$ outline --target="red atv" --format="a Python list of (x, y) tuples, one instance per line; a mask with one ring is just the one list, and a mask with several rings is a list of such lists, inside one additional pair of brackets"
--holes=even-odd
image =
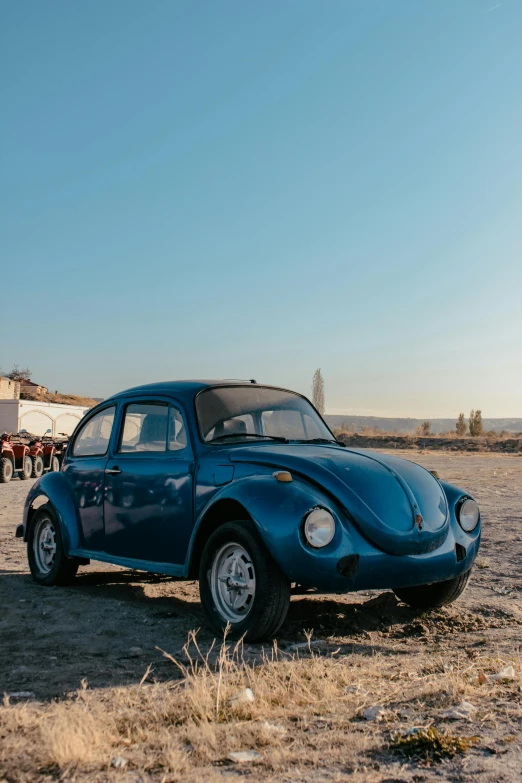
[(29, 451), (29, 446), (23, 442), (13, 441), (12, 433), (3, 433), (0, 437), (0, 446), (1, 450), (0, 465), (0, 483), (8, 483), (16, 472), (21, 480), (25, 480), (31, 477), (33, 469), (33, 463)]
[(60, 470), (60, 461), (57, 452), (56, 444), (52, 438), (46, 438), (47, 433), (42, 437), (34, 437), (29, 443), (29, 452), (32, 462), (32, 476), (38, 478), (46, 471), (54, 472)]

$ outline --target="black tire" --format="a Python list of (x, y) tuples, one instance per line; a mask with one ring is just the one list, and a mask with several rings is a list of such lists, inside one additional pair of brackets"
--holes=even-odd
[(12, 480), (13, 472), (13, 464), (10, 459), (6, 457), (2, 457), (0, 460), (0, 483), (7, 483)]
[(18, 471), (18, 473), (20, 480), (27, 480), (31, 478), (33, 467), (32, 459), (28, 456), (23, 457), (23, 463), (22, 470)]
[[(69, 583), (77, 573), (79, 562), (74, 558), (69, 558), (65, 556), (60, 526), (51, 503), (47, 503), (39, 508), (34, 514), (31, 520), (27, 544), (27, 553), (30, 570), (33, 580), (39, 584), (47, 586), (62, 585)], [(41, 555), (36, 553), (37, 548), (41, 545), (43, 535), (47, 527), (50, 533), (52, 528), (52, 539), (55, 546), (55, 553), (53, 559), (48, 568), (43, 567)]]
[(403, 602), (416, 609), (429, 609), (436, 608), (451, 604), (459, 598), (465, 590), (468, 584), (471, 574), (471, 570), (460, 576), (450, 580), (438, 583), (408, 588), (395, 589), (394, 591), (397, 597)]
[[(272, 638), (277, 632), (286, 618), (290, 600), (290, 583), (277, 564), (268, 552), (253, 523), (250, 520), (224, 523), (210, 537), (202, 553), (199, 572), (199, 583), (201, 602), (214, 631), (221, 635), (230, 621), (229, 638), (236, 639), (243, 636), (250, 642), (262, 641)], [(213, 569), (216, 558), (228, 546), (237, 546), (245, 551), (249, 558), (255, 581), (254, 593), (247, 614), (241, 620), (233, 622), (224, 615), (216, 602), (211, 585)]]
[(41, 456), (37, 456), (32, 458), (32, 474), (31, 474), (33, 478), (37, 478), (41, 477), (44, 471), (44, 464), (43, 460)]
[(60, 470), (60, 464), (59, 460), (57, 456), (53, 456), (51, 460), (51, 464), (50, 469), (51, 472), (59, 472)]

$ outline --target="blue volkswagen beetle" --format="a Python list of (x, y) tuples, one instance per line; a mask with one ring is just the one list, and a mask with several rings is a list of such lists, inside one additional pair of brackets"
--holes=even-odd
[(480, 544), (480, 516), (477, 504), (466, 492), (440, 480), (419, 465), (392, 456), (348, 448), (337, 441), (309, 400), (297, 393), (256, 383), (180, 381), (141, 386), (116, 395), (89, 411), (72, 436), (60, 472), (46, 474), (31, 487), (17, 535), (25, 540), (33, 579), (41, 585), (63, 584), (73, 578), (79, 566), (92, 559), (185, 579), (199, 579), (201, 602), (216, 633), (230, 625), (232, 635), (253, 641), (269, 638), (277, 633), (287, 614), (292, 584), (326, 593), (391, 588), (406, 604), (425, 609), (452, 603), (464, 592)]

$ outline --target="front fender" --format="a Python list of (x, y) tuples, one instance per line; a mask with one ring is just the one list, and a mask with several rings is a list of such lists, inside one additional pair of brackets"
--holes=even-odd
[(68, 482), (62, 472), (49, 472), (36, 481), (29, 492), (25, 502), (23, 514), (23, 540), (27, 542), (30, 522), (35, 509), (34, 504), (40, 497), (51, 503), (58, 519), (66, 556), (71, 549), (79, 548), (79, 526), (74, 502)]
[[(271, 474), (267, 475), (248, 476), (237, 480), (214, 495), (210, 504), (202, 511), (195, 525), (189, 550), (189, 563), (191, 561), (198, 532), (206, 516), (220, 501), (231, 500), (240, 503), (248, 512), (269, 552), (289, 579), (304, 584), (305, 575), (313, 582), (317, 577), (331, 578), (331, 558), (337, 559), (356, 552), (352, 536), (353, 531), (336, 504), (316, 487), (296, 479), (289, 483), (279, 482)], [(301, 531), (302, 521), (306, 513), (316, 506), (327, 507), (336, 520), (336, 532), (331, 543), (321, 549), (313, 549), (304, 542)]]

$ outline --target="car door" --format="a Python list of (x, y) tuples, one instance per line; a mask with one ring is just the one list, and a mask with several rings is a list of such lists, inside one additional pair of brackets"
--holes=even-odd
[(74, 501), (80, 526), (80, 548), (92, 551), (104, 551), (104, 522), (103, 518), (104, 508), (103, 503), (105, 472), (109, 445), (114, 423), (116, 408), (114, 403), (98, 411), (81, 424), (68, 451), (62, 469), (69, 484)]
[(193, 455), (181, 407), (170, 403), (150, 400), (130, 401), (123, 408), (119, 430), (119, 437), (114, 439), (105, 474), (105, 502), (104, 511), (106, 551), (115, 556), (150, 562), (184, 563), (192, 526)]

